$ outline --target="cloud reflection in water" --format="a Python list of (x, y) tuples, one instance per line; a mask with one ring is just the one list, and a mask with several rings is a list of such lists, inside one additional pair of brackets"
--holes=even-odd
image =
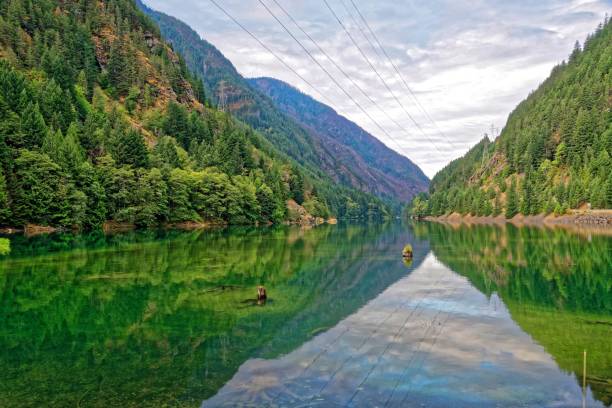
[[(581, 406), (582, 402), (581, 390), (574, 376), (561, 371), (550, 355), (515, 323), (501, 300), (495, 295), (489, 299), (470, 284), (468, 280), (445, 267), (431, 253), (419, 268), (393, 285), (355, 313), (294, 351), (280, 358), (271, 360), (251, 359), (244, 363), (234, 377), (212, 399), (203, 402), (203, 407), (247, 405), (298, 406), (384, 406), (471, 407), (487, 406), (506, 407), (524, 406), (551, 407)], [(586, 401), (589, 407), (603, 406), (592, 398), (589, 391)]]

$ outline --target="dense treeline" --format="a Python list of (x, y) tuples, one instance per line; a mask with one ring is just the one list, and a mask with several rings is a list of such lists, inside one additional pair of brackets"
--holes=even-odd
[[(228, 111), (258, 131), (279, 150), (297, 162), (304, 171), (305, 177), (316, 180), (317, 194), (322, 201), (326, 202), (330, 210), (341, 217), (352, 218), (382, 216), (391, 211), (399, 215), (406, 197), (381, 192), (383, 181), (371, 182), (372, 173), (390, 173), (398, 184), (407, 185), (415, 191), (421, 191), (428, 180), (421, 170), (404, 158), (399, 160), (394, 156), (393, 160), (385, 159), (389, 151), (367, 148), (372, 146), (365, 143), (361, 133), (352, 129), (348, 142), (322, 135), (320, 129), (314, 133), (310, 122), (306, 125), (287, 114), (267, 95), (238, 73), (230, 61), (211, 44), (204, 40), (192, 29), (180, 20), (149, 8), (137, 0), (137, 5), (158, 24), (163, 35), (184, 58), (186, 64), (193, 73), (201, 78), (209, 99), (221, 109)], [(364, 158), (366, 163), (355, 161), (355, 157), (342, 158), (340, 152), (346, 152), (347, 148), (355, 154)], [(396, 165), (402, 173), (399, 177), (390, 168)], [(332, 119), (325, 117), (328, 130)], [(374, 163), (372, 156), (385, 163)]]
[(418, 197), (412, 204), (413, 215), (440, 215), (453, 212), (483, 216), (504, 214), (508, 219), (518, 214), (564, 213), (571, 208), (577, 208), (588, 202), (594, 208), (612, 208), (612, 77), (610, 71), (612, 64), (612, 23), (607, 19), (589, 36), (582, 47), (577, 43), (568, 61), (554, 68), (549, 78), (512, 112), (500, 137), (493, 143), (483, 140), (462, 158), (454, 161), (433, 178), (429, 196)]
[[(279, 153), (260, 136), (228, 115), (207, 105), (202, 82), (190, 74), (180, 56), (159, 38), (159, 29), (129, 0), (110, 0), (102, 2), (83, 0), (9, 0), (0, 4), (0, 225), (22, 225), (28, 223), (78, 228), (95, 228), (107, 220), (150, 226), (166, 222), (207, 221), (238, 223), (275, 222), (287, 218), (286, 200), (293, 199), (316, 216), (330, 216), (330, 205), (317, 188), (329, 196), (351, 197), (354, 192), (339, 190), (305, 176), (299, 165)], [(376, 216), (384, 213), (383, 205), (356, 194), (354, 201), (357, 210), (351, 213), (348, 203), (341, 207), (332, 201), (335, 214), (362, 216), (367, 214), (371, 202), (376, 205)]]

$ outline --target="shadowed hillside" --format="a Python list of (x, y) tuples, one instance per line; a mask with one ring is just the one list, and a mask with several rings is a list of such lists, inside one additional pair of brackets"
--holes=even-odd
[[(162, 34), (184, 56), (186, 63), (204, 82), (210, 99), (221, 108), (229, 111), (258, 130), (278, 148), (307, 167), (323, 172), (342, 185), (358, 189), (394, 201), (408, 201), (416, 194), (427, 189), (428, 179), (418, 167), (408, 159), (394, 152), (355, 124), (336, 114), (333, 110), (302, 94), (294, 93), (293, 89), (279, 81), (269, 79), (249, 80), (243, 78), (219, 50), (199, 36), (193, 29), (175, 18), (153, 10), (140, 3), (141, 8), (159, 24)], [(293, 107), (287, 99), (281, 101), (277, 98), (282, 85), (285, 95), (295, 95)], [(294, 113), (307, 106), (306, 116), (299, 116)], [(277, 92), (269, 92), (273, 83), (277, 88)]]

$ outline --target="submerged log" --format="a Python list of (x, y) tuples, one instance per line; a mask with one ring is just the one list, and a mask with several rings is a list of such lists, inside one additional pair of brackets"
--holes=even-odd
[(409, 244), (407, 244), (404, 248), (402, 252), (402, 254), (403, 258), (408, 259), (412, 259), (413, 255), (413, 249), (411, 245)]
[(267, 295), (265, 287), (261, 286), (260, 285), (257, 289), (257, 300), (265, 300), (267, 299)]

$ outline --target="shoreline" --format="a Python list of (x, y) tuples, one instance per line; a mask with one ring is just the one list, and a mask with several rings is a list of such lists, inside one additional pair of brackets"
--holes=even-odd
[[(187, 231), (222, 228), (230, 226), (228, 222), (200, 221), (192, 221), (176, 223), (163, 223), (151, 228), (139, 228), (135, 224), (112, 221), (107, 221), (100, 226), (100, 230), (106, 234), (110, 234), (150, 229), (181, 230)], [(0, 227), (0, 234), (5, 235), (11, 235), (22, 234), (29, 237), (40, 235), (59, 233), (74, 233), (85, 232), (63, 227), (44, 226), (32, 224), (29, 224), (23, 227)], [(319, 218), (315, 218), (305, 221), (301, 220), (297, 221), (286, 220), (276, 224), (272, 223), (263, 223), (245, 224), (245, 226), (251, 226), (256, 227), (278, 225), (289, 225), (300, 226), (304, 228), (310, 228), (325, 224), (330, 225), (335, 225), (339, 222), (334, 216), (327, 219)]]
[(559, 216), (539, 214), (541, 215), (524, 216), (520, 214), (510, 219), (506, 219), (503, 215), (497, 216), (481, 216), (463, 215), (456, 213), (440, 216), (428, 216), (423, 218), (424, 221), (435, 222), (451, 225), (500, 225), (511, 224), (518, 227), (527, 226), (553, 228), (558, 227), (568, 229), (577, 232), (596, 232), (612, 236), (612, 210), (572, 210), (567, 214)]

